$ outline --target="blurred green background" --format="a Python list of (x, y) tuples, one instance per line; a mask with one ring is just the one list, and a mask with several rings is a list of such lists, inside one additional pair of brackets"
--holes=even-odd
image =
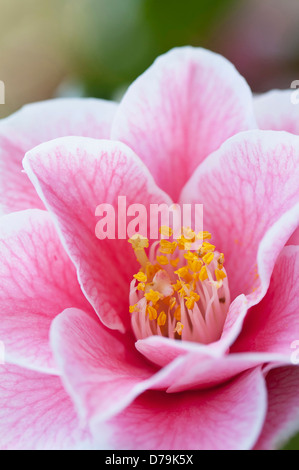
[(25, 0), (0, 0), (0, 80), (4, 81), (6, 88), (6, 104), (0, 106), (0, 117), (4, 117), (26, 103), (56, 96), (94, 96), (118, 99), (131, 82), (150, 65), (157, 56), (173, 47), (188, 44), (205, 47), (221, 53), (233, 62), (255, 92), (265, 91), (271, 88), (288, 88), (292, 81), (299, 78), (299, 0), (107, 0)]
[[(248, 82), (254, 92), (262, 92), (272, 88), (289, 88), (292, 81), (299, 78), (299, 0), (25, 0), (0, 0), (0, 78), (6, 85), (6, 102), (0, 106), (0, 117), (5, 117), (26, 103), (61, 96), (91, 96), (120, 99), (129, 84), (152, 63), (157, 56), (175, 46), (186, 45), (202, 46), (220, 53), (232, 61)], [(288, 449), (299, 449), (299, 436), (288, 444)]]

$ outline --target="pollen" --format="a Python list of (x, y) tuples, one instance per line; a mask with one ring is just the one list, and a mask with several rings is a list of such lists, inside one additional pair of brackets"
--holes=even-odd
[(147, 315), (148, 313), (149, 319), (150, 321), (155, 320), (157, 319), (158, 313), (157, 315), (157, 310), (152, 306), (148, 305), (146, 309)]
[(173, 260), (171, 258), (170, 262), (171, 266), (173, 266), (175, 268), (177, 267), (180, 259), (178, 256), (177, 258)]
[(165, 325), (167, 318), (167, 317), (164, 311), (162, 311), (159, 315), (158, 320), (157, 318), (157, 322), (160, 327)]
[(137, 290), (141, 290), (144, 291), (145, 289), (146, 284), (144, 283), (139, 283), (137, 287)]
[(191, 310), (194, 308), (195, 302), (197, 302), (200, 298), (200, 296), (195, 292), (191, 292), (190, 295), (185, 297), (186, 301), (186, 307)]
[(211, 233), (210, 233), (207, 231), (202, 231), (197, 234), (197, 238), (198, 240), (202, 240), (211, 239), (212, 237)]
[(169, 264), (169, 261), (167, 257), (162, 255), (161, 256), (157, 256), (157, 262), (162, 265), (166, 265)]
[(203, 259), (204, 262), (209, 265), (213, 260), (214, 258), (214, 254), (210, 252), (209, 252), (205, 254), (202, 259)]
[(159, 301), (162, 295), (157, 291), (153, 291), (155, 290), (150, 289), (150, 291), (144, 295), (146, 299), (149, 303), (150, 300), (153, 304), (154, 305)]
[(182, 320), (181, 319), (181, 308), (182, 307), (178, 306), (175, 311), (174, 314), (174, 318), (178, 321)]
[(189, 270), (187, 266), (184, 266), (180, 268), (176, 271), (175, 272), (179, 277), (180, 278), (184, 278), (189, 277)]
[[(224, 265), (224, 254), (218, 251), (216, 246), (211, 243), (212, 235), (206, 231), (196, 233), (190, 228), (182, 229), (178, 238), (174, 238), (174, 232), (169, 226), (161, 226), (160, 231), (161, 237), (168, 237), (169, 241), (163, 238), (150, 244), (148, 239), (137, 234), (129, 240), (141, 267), (139, 271), (133, 277), (130, 289), (130, 308), (132, 328), (137, 339), (141, 339), (154, 335), (163, 336), (176, 340), (192, 341), (204, 344), (215, 341), (220, 338), (230, 303), (230, 294), (227, 275)], [(193, 244), (195, 240), (200, 240), (199, 245), (195, 249)]]
[(137, 304), (133, 305), (130, 305), (129, 310), (130, 313), (132, 313), (136, 311), (138, 307), (137, 308)]
[(160, 234), (164, 236), (171, 237), (173, 233), (173, 230), (169, 227), (165, 226), (161, 226), (159, 230)]
[(177, 322), (174, 332), (179, 333), (177, 334), (181, 336), (183, 331), (184, 326), (181, 322)]
[(205, 266), (203, 266), (200, 271), (199, 276), (200, 281), (202, 281), (202, 282), (206, 280), (207, 279), (208, 279), (207, 267)]
[(147, 280), (147, 276), (143, 272), (139, 272), (133, 276), (137, 281), (145, 283)]
[(215, 276), (218, 282), (219, 281), (225, 279), (227, 277), (224, 271), (219, 269), (215, 269)]
[(147, 238), (143, 237), (139, 234), (136, 234), (128, 240), (131, 245), (132, 245), (133, 249), (137, 251), (139, 250), (143, 250), (144, 248), (148, 248), (149, 244), (149, 240)]
[(203, 251), (207, 252), (205, 253), (212, 252), (215, 250), (215, 246), (210, 243), (206, 242), (203, 242), (202, 247)]
[(168, 254), (173, 254), (177, 247), (177, 242), (171, 242), (167, 240), (162, 239), (160, 242), (160, 246), (159, 250), (161, 253)]

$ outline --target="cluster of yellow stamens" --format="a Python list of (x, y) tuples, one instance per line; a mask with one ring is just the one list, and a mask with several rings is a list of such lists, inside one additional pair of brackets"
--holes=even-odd
[[(179, 339), (183, 336), (187, 339), (205, 342), (209, 342), (212, 336), (209, 332), (209, 325), (213, 320), (212, 316), (220, 312), (223, 317), (223, 308), (221, 304), (227, 304), (229, 295), (226, 274), (224, 267), (224, 255), (215, 251), (215, 246), (210, 243), (211, 236), (210, 232), (201, 232), (197, 234), (190, 229), (183, 228), (180, 238), (174, 239), (172, 229), (163, 225), (160, 229), (161, 237), (167, 237), (153, 243), (147, 255), (145, 249), (150, 247), (148, 239), (137, 234), (129, 240), (134, 250), (137, 259), (141, 266), (139, 272), (135, 274), (131, 284), (130, 299), (130, 310), (133, 328), (138, 339), (155, 334)], [(200, 240), (195, 249), (194, 244)]]

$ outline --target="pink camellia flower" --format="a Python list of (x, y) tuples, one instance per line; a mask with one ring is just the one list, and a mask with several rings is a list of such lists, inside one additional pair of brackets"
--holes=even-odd
[[(299, 234), (299, 108), (290, 103), (288, 93), (278, 92), (254, 99), (245, 81), (225, 58), (201, 49), (183, 48), (170, 51), (132, 84), (119, 105), (98, 100), (60, 100), (28, 106), (0, 124), (1, 206), (0, 252), (0, 338), (5, 345), (5, 365), (0, 366), (0, 441), (2, 449), (75, 449), (79, 448), (150, 449), (268, 449), (277, 447), (299, 428), (299, 369), (294, 363), (294, 345), (299, 339)], [(190, 251), (184, 239), (159, 242), (139, 238), (97, 240), (95, 208), (103, 202), (117, 207), (118, 195), (126, 196), (128, 205), (133, 204), (204, 204), (204, 240), (198, 252)]]

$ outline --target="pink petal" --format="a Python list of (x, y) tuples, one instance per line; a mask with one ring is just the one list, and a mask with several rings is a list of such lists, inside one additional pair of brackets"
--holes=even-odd
[(85, 430), (80, 428), (72, 403), (62, 387), (60, 379), (56, 377), (42, 374), (10, 365), (0, 366), (0, 446), (2, 450), (54, 450), (89, 448), (93, 446), (89, 433)]
[(205, 230), (209, 230), (213, 235), (213, 242), (225, 256), (230, 288), (233, 300), (240, 293), (249, 294), (251, 304), (257, 303), (266, 291), (275, 262), (280, 251), (299, 224), (299, 137), (290, 134), (267, 131), (249, 131), (229, 139), (221, 148), (207, 159), (196, 171), (183, 190), (180, 202), (189, 203), (203, 203)]
[(291, 359), (291, 343), (299, 338), (299, 300), (298, 296), (299, 288), (299, 246), (287, 246), (283, 250), (276, 263), (271, 280), (268, 292), (264, 298), (259, 304), (252, 308), (246, 318), (242, 334), (232, 348), (232, 351), (237, 352), (244, 351), (269, 352), (283, 356), (285, 363), (290, 363)]
[[(177, 394), (166, 394), (162, 392), (147, 392), (140, 397), (129, 407), (111, 421), (111, 441), (117, 449), (184, 450), (215, 450), (250, 449), (254, 445), (262, 427), (266, 411), (266, 394), (264, 380), (259, 368), (249, 373), (245, 373), (234, 380), (220, 387), (200, 392), (192, 392)], [(95, 425), (94, 429), (95, 435), (98, 429)]]
[[(176, 341), (157, 336), (149, 337), (136, 343), (136, 349), (150, 361), (164, 368), (163, 381), (160, 382), (167, 391), (173, 393), (187, 390), (208, 388), (225, 382), (245, 371), (272, 361), (277, 363), (285, 361), (285, 357), (279, 353), (252, 353), (246, 354), (246, 350), (241, 353), (232, 354), (229, 349), (236, 339), (242, 329), (244, 320), (248, 309), (248, 302), (244, 295), (240, 295), (231, 305), (222, 337), (218, 342), (205, 345), (184, 341)], [(235, 351), (232, 346), (231, 351)]]
[(268, 411), (264, 427), (260, 437), (256, 445), (256, 450), (272, 450), (280, 448), (290, 438), (299, 430), (299, 402), (298, 398), (299, 382), (299, 371), (298, 367), (282, 367), (270, 371), (267, 377), (268, 399)]
[(118, 210), (118, 196), (126, 196), (127, 205), (138, 203), (143, 204), (149, 214), (150, 203), (172, 203), (166, 194), (158, 189), (146, 168), (130, 149), (123, 144), (114, 142), (71, 137), (56, 140), (40, 146), (28, 153), (24, 161), (24, 168), (47, 207), (53, 213), (68, 252), (77, 267), (79, 279), (85, 293), (104, 323), (113, 329), (124, 330), (124, 326), (129, 327), (130, 320), (129, 309), (129, 284), (133, 275), (138, 269), (135, 255), (127, 239), (110, 239), (100, 240), (96, 238), (95, 230), (98, 220), (95, 215), (97, 206), (103, 203), (112, 205), (126, 228), (125, 217)]
[(0, 122), (0, 179), (1, 193), (0, 198), (1, 212), (6, 213), (31, 208), (44, 208), (27, 176), (22, 173), (22, 160), (26, 152), (37, 145), (55, 138), (72, 135), (100, 138), (107, 138), (110, 133), (111, 123), (117, 107), (115, 103), (102, 100), (84, 99), (58, 99), (50, 101), (32, 104), (26, 106), (10, 117)]
[(294, 231), (294, 232), (291, 236), (287, 243), (287, 245), (299, 245), (299, 227), (298, 229)]
[(260, 129), (270, 130), (285, 131), (298, 135), (299, 135), (299, 103), (295, 104), (295, 100), (298, 101), (298, 97), (299, 95), (298, 90), (273, 90), (267, 93), (259, 95), (254, 98), (254, 107), (257, 120)]
[(102, 421), (112, 416), (127, 406), (142, 392), (152, 386), (162, 387), (164, 374), (158, 374), (154, 377), (157, 369), (147, 364), (134, 348), (134, 340), (128, 335), (120, 335), (105, 329), (99, 320), (92, 319), (82, 311), (74, 309), (66, 310), (54, 320), (51, 332), (52, 344), (57, 362), (62, 372), (62, 376), (66, 387), (73, 399), (80, 414), (84, 420), (91, 420), (98, 419)]
[(181, 189), (196, 168), (210, 153), (218, 148), (226, 139), (240, 131), (257, 127), (253, 112), (252, 97), (249, 87), (233, 66), (224, 58), (214, 53), (198, 48), (185, 47), (174, 49), (157, 59), (153, 65), (132, 84), (119, 106), (112, 128), (112, 138), (128, 144), (140, 157), (150, 169), (158, 185), (177, 201)]
[(7, 360), (37, 370), (56, 371), (49, 343), (49, 328), (53, 318), (65, 308), (72, 306), (91, 309), (81, 291), (76, 276), (75, 269), (66, 254), (60, 242), (50, 217), (45, 211), (35, 210), (30, 210), (1, 217), (0, 238), (0, 338), (5, 344)]

